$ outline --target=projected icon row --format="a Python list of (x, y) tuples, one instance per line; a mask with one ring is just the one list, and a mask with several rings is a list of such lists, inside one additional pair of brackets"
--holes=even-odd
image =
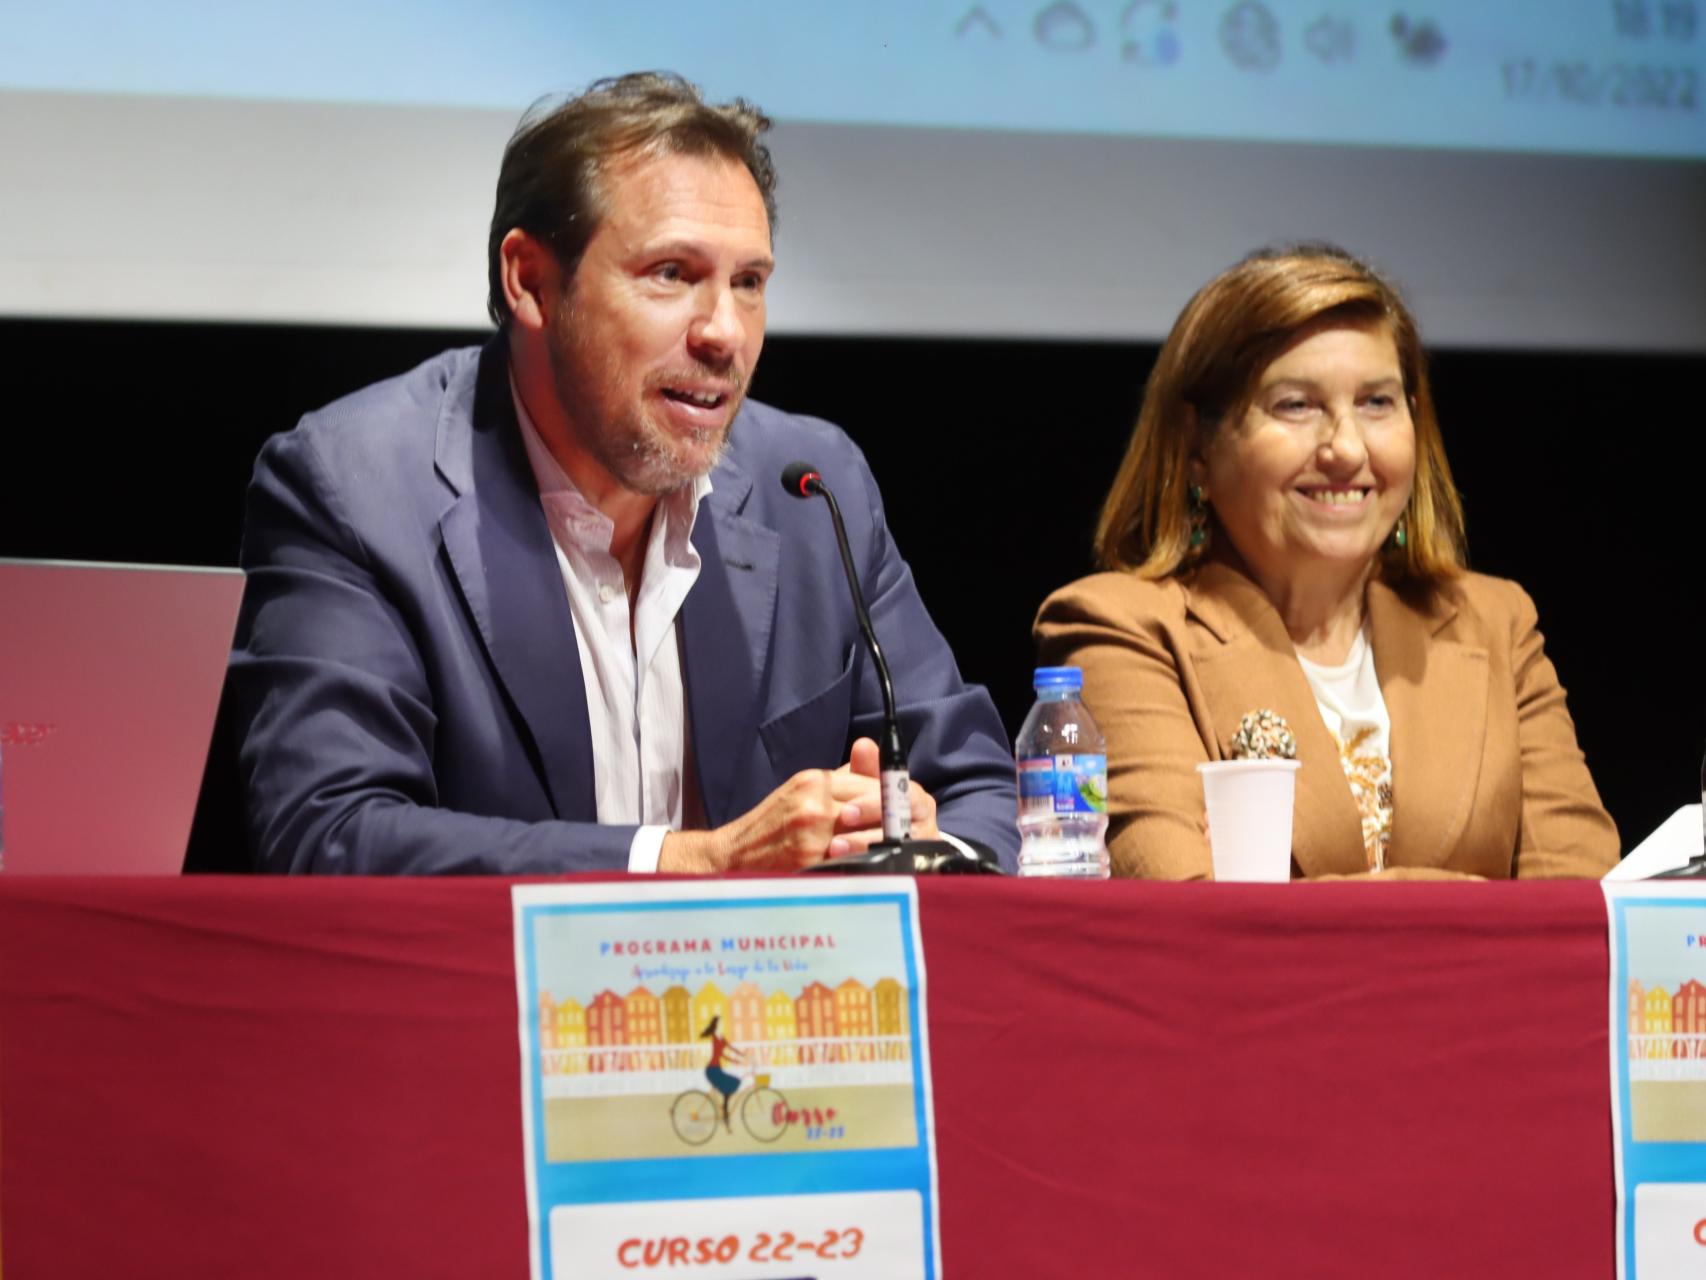
[[(1186, 0), (1132, 0), (1112, 12), (1080, 0), (1055, 0), (1025, 14), (1009, 13), (1007, 6), (975, 4), (964, 10), (952, 29), (955, 38), (972, 41), (1005, 41), (1011, 27), (1019, 28), (1015, 36), (1053, 53), (1080, 54), (1110, 47), (1121, 61), (1137, 66), (1168, 67), (1181, 61), (1185, 47), (1181, 31), (1182, 9)], [(1260, 0), (1241, 0), (1220, 9), (1215, 35), (1219, 50), (1226, 61), (1241, 71), (1264, 72), (1279, 66), (1285, 53), (1285, 29), (1271, 7)], [(1429, 67), (1443, 59), (1449, 45), (1438, 23), (1431, 18), (1397, 12), (1384, 22), (1383, 33), (1400, 61), (1414, 67)], [(1350, 13), (1329, 10), (1318, 13), (1300, 29), (1301, 48), (1321, 65), (1352, 63), (1358, 50), (1358, 24)]]

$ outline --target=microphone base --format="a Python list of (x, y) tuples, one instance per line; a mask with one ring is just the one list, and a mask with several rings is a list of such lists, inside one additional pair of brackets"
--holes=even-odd
[(970, 857), (959, 847), (945, 840), (908, 839), (904, 841), (879, 843), (870, 847), (865, 853), (830, 859), (801, 869), (803, 874), (875, 874), (898, 875), (940, 874), (1004, 874), (991, 851), (981, 850), (979, 857)]
[(1682, 866), (1658, 873), (1646, 878), (1650, 880), (1695, 879), (1706, 879), (1706, 852), (1695, 856)]

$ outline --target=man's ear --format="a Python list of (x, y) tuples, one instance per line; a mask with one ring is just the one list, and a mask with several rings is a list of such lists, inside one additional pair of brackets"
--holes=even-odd
[(555, 255), (544, 243), (520, 228), (511, 228), (499, 245), (500, 275), (504, 296), (513, 324), (524, 330), (542, 332), (548, 328), (553, 307), (560, 296), (560, 268)]

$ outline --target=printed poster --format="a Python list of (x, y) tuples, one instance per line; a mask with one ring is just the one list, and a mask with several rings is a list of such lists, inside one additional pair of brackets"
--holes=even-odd
[(1611, 946), (1610, 1034), (1618, 1216), (1618, 1276), (1624, 1280), (1697, 1280), (1706, 1274), (1706, 890), (1684, 882), (1604, 884), (1610, 916)]
[(935, 1159), (923, 969), (914, 882), (908, 877), (859, 880), (697, 881), (518, 886), (513, 890), (532, 1275), (538, 1280), (597, 1280), (661, 1274), (707, 1280), (934, 1280), (940, 1273)]

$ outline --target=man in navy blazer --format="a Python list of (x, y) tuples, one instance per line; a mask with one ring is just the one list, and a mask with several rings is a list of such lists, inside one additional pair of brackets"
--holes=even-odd
[(889, 536), (876, 486), (858, 449), (835, 427), (743, 399), (763, 338), (774, 186), (759, 113), (742, 103), (711, 107), (675, 77), (644, 75), (612, 80), (520, 127), (506, 152), (489, 248), (492, 308), (501, 330), (484, 348), (456, 350), (314, 413), (263, 449), (250, 492), (243, 551), (249, 582), (231, 673), (251, 842), (259, 865), (274, 870), (372, 873), (791, 868), (862, 848), (880, 833), (874, 737), (881, 722), (880, 692), (852, 610), (827, 510), (784, 493), (777, 478), (790, 460), (808, 459), (837, 491), (877, 634), (890, 664), (913, 776), (914, 835), (949, 834), (989, 845), (1011, 869), (1017, 848), (1012, 758), (988, 694), (964, 683)]

